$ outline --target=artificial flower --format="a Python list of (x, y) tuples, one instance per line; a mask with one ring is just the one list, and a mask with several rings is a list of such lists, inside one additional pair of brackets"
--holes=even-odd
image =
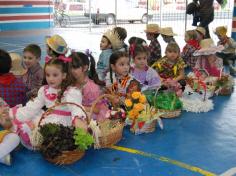
[(141, 95), (139, 98), (139, 102), (144, 104), (145, 102), (146, 104), (146, 99), (145, 95)]
[(130, 107), (134, 104), (132, 103), (131, 99), (126, 99), (125, 102), (125, 106), (129, 108)]
[(143, 110), (144, 108), (144, 104), (140, 103), (138, 103), (134, 105), (133, 109), (139, 112)]
[(141, 92), (133, 92), (131, 96), (134, 100), (139, 99), (140, 95), (141, 97)]

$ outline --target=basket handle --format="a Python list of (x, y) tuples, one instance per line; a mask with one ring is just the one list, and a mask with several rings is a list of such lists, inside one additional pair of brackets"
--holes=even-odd
[(108, 98), (112, 103), (113, 107), (115, 104), (114, 100), (115, 96), (110, 94), (104, 94), (100, 96), (92, 103), (91, 109), (90, 107), (90, 112), (88, 116), (88, 123), (91, 121), (93, 112), (98, 102), (104, 98)]
[(51, 114), (52, 110), (56, 107), (66, 105), (73, 105), (78, 107), (85, 113), (86, 117), (86, 120), (88, 124), (89, 122), (88, 116), (87, 114), (83, 107), (81, 105), (71, 102), (64, 102), (60, 103), (57, 103), (46, 110), (42, 115), (38, 123), (38, 125), (39, 127), (43, 119), (45, 119), (47, 115)]

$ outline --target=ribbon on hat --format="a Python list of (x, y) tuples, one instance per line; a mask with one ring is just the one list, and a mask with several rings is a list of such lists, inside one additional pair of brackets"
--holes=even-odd
[(58, 58), (58, 59), (63, 61), (64, 63), (71, 62), (72, 62), (72, 58), (64, 56), (65, 55), (60, 55)]

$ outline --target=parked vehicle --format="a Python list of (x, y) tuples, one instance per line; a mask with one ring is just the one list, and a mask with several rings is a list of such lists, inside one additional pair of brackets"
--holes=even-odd
[[(117, 10), (115, 0), (91, 0), (91, 18), (93, 22), (93, 23), (98, 24), (101, 22), (105, 22), (109, 25), (114, 24), (116, 20), (119, 21), (130, 21), (128, 22), (132, 23), (135, 21), (140, 21), (143, 23), (147, 23), (147, 19), (152, 19), (153, 15), (152, 16), (153, 12), (144, 8), (139, 7), (138, 2), (137, 0), (117, 0)], [(85, 12), (84, 16), (89, 17), (89, 5), (88, 1), (85, 8)]]

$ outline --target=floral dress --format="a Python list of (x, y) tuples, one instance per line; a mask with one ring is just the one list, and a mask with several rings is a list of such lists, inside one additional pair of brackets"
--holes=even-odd
[(176, 62), (170, 62), (168, 58), (165, 56), (158, 61), (154, 63), (152, 67), (157, 71), (162, 79), (166, 79), (170, 78), (173, 79), (179, 76), (181, 70), (183, 70), (186, 66), (186, 65), (182, 58), (178, 57), (180, 58), (176, 59)]

